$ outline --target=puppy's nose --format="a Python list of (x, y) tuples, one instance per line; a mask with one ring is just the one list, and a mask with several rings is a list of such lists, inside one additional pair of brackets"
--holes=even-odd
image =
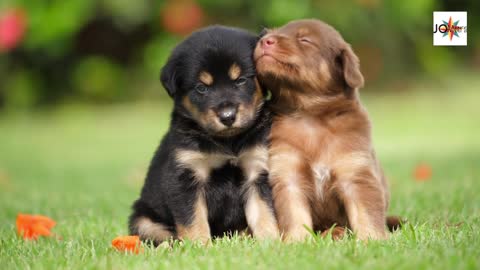
[(273, 36), (270, 36), (262, 38), (261, 43), (263, 47), (269, 47), (273, 46), (277, 42), (276, 38), (272, 37)]
[(218, 110), (217, 115), (219, 119), (225, 126), (230, 127), (232, 126), (236, 119), (237, 110), (236, 107), (230, 106)]

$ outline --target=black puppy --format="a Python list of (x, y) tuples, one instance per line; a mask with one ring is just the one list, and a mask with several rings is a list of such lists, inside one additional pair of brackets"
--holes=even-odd
[(211, 237), (249, 229), (253, 236), (263, 238), (278, 238), (279, 234), (273, 210), (271, 190), (268, 183), (267, 162), (268, 157), (267, 138), (272, 120), (264, 106), (264, 93), (256, 80), (253, 53), (257, 37), (243, 30), (218, 26), (213, 26), (195, 32), (175, 48), (161, 74), (162, 84), (174, 101), (174, 108), (171, 118), (171, 125), (151, 163), (140, 198), (134, 204), (129, 224), (131, 234), (140, 235), (141, 239), (157, 243), (169, 239), (190, 239), (205, 242)]

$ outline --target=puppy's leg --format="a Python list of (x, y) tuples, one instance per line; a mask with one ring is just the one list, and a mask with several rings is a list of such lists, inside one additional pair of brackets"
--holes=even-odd
[(176, 220), (176, 225), (177, 235), (179, 239), (187, 239), (201, 242), (205, 244), (209, 241), (210, 237), (210, 229), (208, 221), (208, 211), (203, 191), (198, 191), (193, 206), (193, 214), (190, 219), (185, 221), (182, 219)]
[(131, 235), (138, 235), (142, 241), (153, 241), (154, 245), (159, 245), (162, 241), (167, 241), (176, 237), (173, 231), (174, 229), (170, 226), (161, 221), (166, 219), (160, 215), (147, 203), (141, 200), (137, 200), (133, 206), (133, 212), (129, 219), (129, 230)]
[(271, 146), (269, 163), (270, 173), (270, 179), (276, 212), (280, 231), (285, 241), (290, 242), (301, 241), (308, 237), (309, 233), (305, 227), (313, 228), (311, 209), (308, 197), (313, 188), (307, 185), (311, 184), (306, 173), (308, 164), (296, 151), (288, 146), (283, 145), (281, 146)]
[(251, 183), (247, 188), (245, 210), (247, 222), (254, 237), (261, 239), (278, 239), (280, 235), (278, 228), (277, 221), (275, 217), (271, 198), (272, 194), (265, 175), (258, 179), (256, 183)]
[(151, 240), (157, 245), (162, 242), (167, 241), (174, 238), (174, 234), (164, 224), (152, 221), (149, 217), (142, 216), (134, 219), (130, 226), (130, 230), (131, 234), (135, 235), (139, 235), (139, 236), (142, 241), (146, 241)]
[(358, 238), (362, 240), (373, 239), (386, 239), (388, 236), (385, 225), (385, 197), (382, 189), (377, 182), (372, 180), (375, 176), (366, 170), (366, 171), (352, 178), (342, 180), (342, 187), (339, 191), (339, 195), (343, 201), (347, 215), (349, 224), (352, 229), (357, 235)]

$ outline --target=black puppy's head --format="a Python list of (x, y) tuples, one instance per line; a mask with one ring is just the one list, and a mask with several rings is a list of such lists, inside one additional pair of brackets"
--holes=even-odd
[(162, 69), (161, 80), (164, 87), (175, 102), (175, 109), (183, 115), (193, 120), (211, 135), (221, 137), (230, 137), (240, 133), (252, 125), (256, 119), (257, 115), (263, 104), (264, 94), (258, 83), (255, 74), (255, 66), (253, 60), (253, 51), (258, 38), (254, 35), (239, 29), (220, 26), (212, 26), (200, 30), (192, 34), (175, 48), (167, 63)]

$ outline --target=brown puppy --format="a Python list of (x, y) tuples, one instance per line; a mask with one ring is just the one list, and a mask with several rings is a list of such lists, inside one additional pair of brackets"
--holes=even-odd
[(386, 211), (388, 207), (389, 195), (387, 184), (375, 155), (371, 142), (371, 126), (367, 113), (359, 101), (357, 90), (363, 86), (364, 80), (359, 68), (359, 60), (348, 43), (346, 43), (338, 32), (330, 26), (318, 20), (301, 20), (291, 22), (281, 28), (267, 31), (257, 45), (254, 56), (259, 77), (264, 85), (272, 91), (272, 105), (276, 114), (272, 128), (269, 166), (275, 206), (279, 224), (286, 241), (303, 240), (308, 234), (305, 225), (316, 230), (326, 230), (335, 224), (351, 228), (357, 235), (359, 239), (383, 239), (387, 237), (386, 228)]

